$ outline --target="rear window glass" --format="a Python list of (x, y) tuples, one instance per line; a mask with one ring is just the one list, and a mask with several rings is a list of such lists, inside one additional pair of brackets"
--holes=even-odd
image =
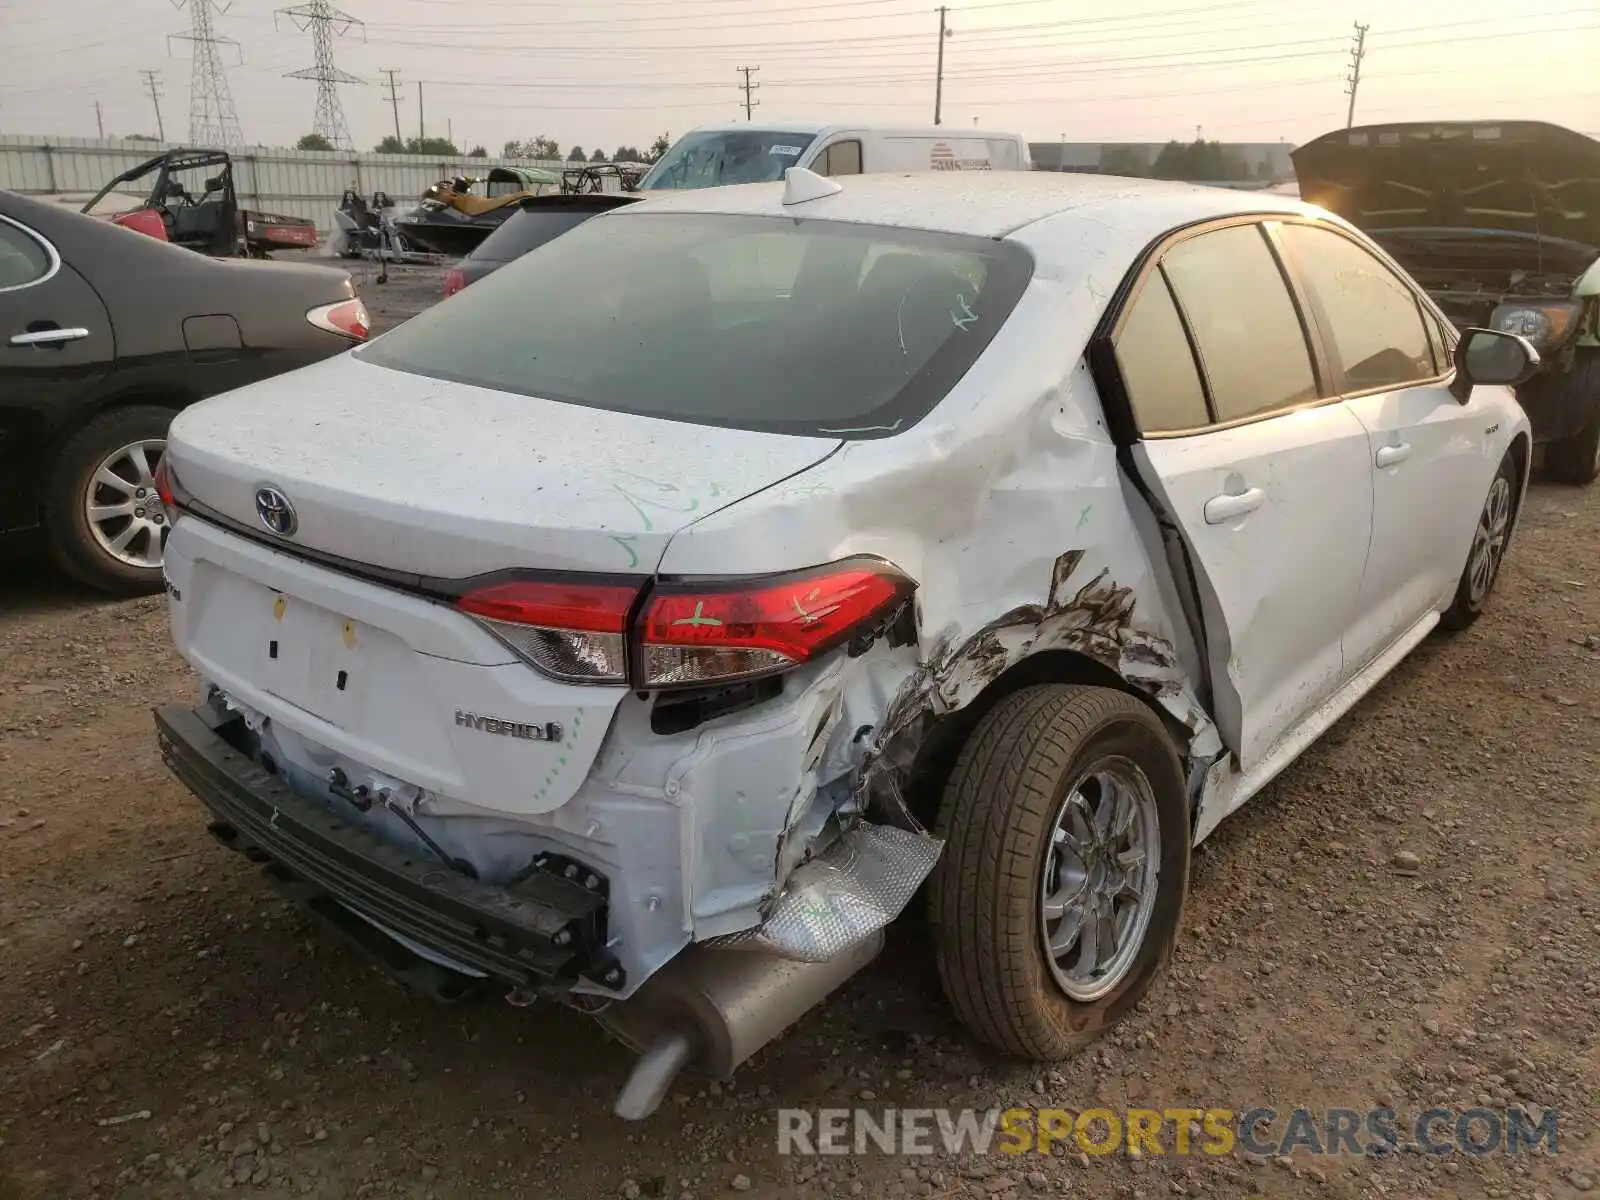
[(621, 212), (586, 222), (355, 352), (366, 361), (408, 372), (592, 407), (706, 424), (785, 432), (859, 437), (888, 436), (923, 417), (967, 371), (1007, 318), (1031, 276), (1032, 260), (1020, 245), (993, 240), (825, 221), (719, 215)]
[(785, 170), (796, 165), (801, 156), (816, 138), (816, 134), (741, 130), (694, 133), (686, 135), (672, 146), (640, 183), (641, 190), (697, 188), (782, 180)]
[(572, 207), (522, 209), (505, 220), (471, 255), (474, 260), (492, 262), (509, 262), (595, 216), (602, 210), (592, 207)]

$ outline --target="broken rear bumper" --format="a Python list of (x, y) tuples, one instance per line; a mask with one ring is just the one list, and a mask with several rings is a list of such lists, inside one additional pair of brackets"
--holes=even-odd
[(356, 915), (490, 979), (512, 987), (564, 991), (583, 976), (610, 988), (618, 985), (614, 960), (604, 951), (606, 899), (560, 876), (535, 872), (513, 886), (489, 885), (394, 847), (286, 785), (223, 735), (243, 725), (235, 715), (173, 704), (154, 710), (162, 757), (173, 774), (196, 794), (213, 815), (210, 831), (226, 845), (270, 866), (268, 875), (298, 901), (331, 922), (406, 981), (415, 984), (425, 961), (349, 914)]

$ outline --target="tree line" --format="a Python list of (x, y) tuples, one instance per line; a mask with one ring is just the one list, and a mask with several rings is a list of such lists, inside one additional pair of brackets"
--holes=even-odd
[[(1251, 166), (1236, 149), (1223, 146), (1220, 142), (1198, 139), (1189, 144), (1173, 140), (1164, 145), (1152, 161), (1147, 161), (1140, 147), (1125, 145), (1110, 145), (1101, 152), (1098, 170), (1102, 174), (1160, 179), (1216, 182), (1249, 180), (1258, 176)], [(1264, 161), (1260, 166), (1261, 177), (1270, 176), (1270, 165)]]
[[(664, 133), (656, 138), (647, 152), (630, 145), (619, 145), (609, 157), (597, 146), (590, 154), (577, 144), (564, 154), (558, 142), (542, 135), (524, 140), (509, 140), (503, 146), (502, 157), (516, 159), (562, 160), (570, 162), (637, 162), (652, 163), (661, 157), (671, 145), (670, 134)], [(446, 137), (412, 137), (404, 140), (388, 134), (373, 148), (376, 153), (409, 154), (451, 158), (480, 158), (489, 156), (487, 149), (479, 144), (465, 153)], [(335, 147), (322, 134), (310, 133), (300, 138), (295, 147), (301, 150), (333, 151)]]

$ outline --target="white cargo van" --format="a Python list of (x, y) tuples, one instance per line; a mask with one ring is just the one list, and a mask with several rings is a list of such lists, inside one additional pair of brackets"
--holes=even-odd
[(641, 181), (640, 190), (683, 189), (780, 180), (789, 167), (801, 166), (826, 176), (884, 172), (939, 170), (1031, 170), (1026, 140), (1019, 134), (940, 128), (768, 122), (700, 126), (679, 138)]

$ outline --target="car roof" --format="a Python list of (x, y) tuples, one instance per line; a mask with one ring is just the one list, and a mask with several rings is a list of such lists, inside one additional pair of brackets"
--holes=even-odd
[(633, 219), (663, 212), (800, 217), (1000, 238), (1052, 217), (1091, 223), (1108, 231), (1124, 231), (1142, 247), (1162, 232), (1185, 223), (1237, 213), (1298, 213), (1325, 218), (1327, 213), (1294, 198), (1259, 190), (1210, 188), (1186, 184), (1074, 173), (1014, 171), (925, 172), (868, 174), (843, 178), (840, 192), (791, 206), (783, 206), (784, 183), (766, 183), (660, 192), (607, 218)]

